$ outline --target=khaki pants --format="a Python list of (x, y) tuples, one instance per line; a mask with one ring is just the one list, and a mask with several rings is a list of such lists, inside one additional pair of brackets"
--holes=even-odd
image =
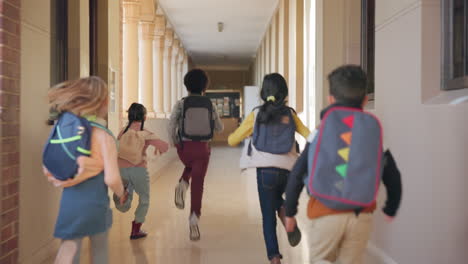
[(372, 227), (373, 217), (372, 213), (362, 213), (358, 216), (354, 213), (345, 213), (341, 214), (331, 215), (318, 218), (308, 222), (306, 229), (309, 234), (310, 259), (313, 264), (334, 262), (338, 264), (363, 264), (363, 257), (370, 235)]

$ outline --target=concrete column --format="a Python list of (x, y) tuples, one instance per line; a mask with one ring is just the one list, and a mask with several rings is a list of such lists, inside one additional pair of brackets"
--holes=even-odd
[(185, 76), (188, 72), (188, 55), (185, 51), (184, 57), (183, 68), (181, 81), (182, 91), (182, 97), (183, 97), (187, 96), (187, 91), (184, 82), (184, 78)]
[(181, 52), (179, 52), (177, 70), (177, 75), (178, 73), (177, 82), (177, 100), (181, 99), (183, 97), (182, 95), (183, 87), (182, 82), (183, 84), (183, 66), (185, 54), (185, 50), (181, 47)]
[(290, 106), (294, 108), (299, 113), (303, 111), (304, 77), (304, 31), (304, 2), (301, 0), (289, 0), (289, 7), (289, 59), (289, 100)]
[(124, 0), (123, 5), (123, 67), (122, 71), (123, 75), (122, 100), (122, 106), (124, 111), (126, 111), (132, 103), (138, 101), (138, 29), (138, 25), (140, 10), (140, 0)]
[(288, 43), (289, 35), (289, 0), (280, 0), (279, 10), (278, 25), (279, 23), (278, 32), (278, 72), (283, 75), (286, 80), (288, 80), (289, 64), (289, 59), (288, 55), (289, 49)]
[(271, 29), (271, 47), (270, 45), (271, 51), (271, 58), (270, 62), (271, 64), (270, 71), (273, 72), (278, 72), (278, 36), (277, 32), (278, 28), (278, 13), (275, 13), (272, 19), (271, 26), (270, 31)]
[(263, 50), (264, 50), (262, 42), (259, 49), (258, 64), (259, 62), (259, 86), (261, 86), (264, 75), (264, 71)]
[(271, 25), (270, 25), (267, 30), (265, 38), (265, 72), (266, 74), (270, 74), (271, 72)]
[(166, 29), (166, 21), (164, 16), (159, 15), (155, 17), (155, 24), (153, 46), (153, 104), (155, 113), (157, 118), (164, 118), (164, 60), (164, 49), (165, 39), (164, 37)]
[(163, 77), (164, 87), (163, 91), (164, 97), (164, 111), (166, 115), (170, 115), (172, 105), (171, 104), (171, 68), (172, 50), (172, 46), (174, 38), (174, 31), (171, 29), (167, 29), (165, 33), (165, 45), (164, 52), (163, 71), (164, 79)]
[(155, 28), (154, 23), (150, 22), (145, 22), (143, 21), (139, 23), (139, 91), (139, 102), (146, 107), (150, 117), (154, 116), (153, 101), (153, 51), (154, 29)]
[(171, 100), (170, 98), (171, 105), (174, 105), (177, 101), (177, 95), (178, 85), (177, 78), (178, 76), (177, 71), (178, 59), (180, 48), (180, 40), (176, 38), (175, 37), (172, 47), (171, 71)]

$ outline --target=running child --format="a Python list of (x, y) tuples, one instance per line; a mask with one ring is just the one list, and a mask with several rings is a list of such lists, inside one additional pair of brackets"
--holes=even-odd
[(381, 125), (376, 117), (362, 110), (367, 102), (366, 92), (368, 83), (367, 76), (360, 66), (347, 65), (337, 68), (328, 77), (330, 88), (329, 106), (321, 112), (322, 120), (318, 130), (313, 133), (290, 175), (286, 191), (286, 229), (291, 232), (297, 225), (295, 217), (300, 194), (305, 184), (310, 197), (307, 208), (307, 214), (310, 220), (307, 224), (310, 232), (308, 241), (310, 248), (309, 253), (312, 263), (361, 264), (372, 229), (373, 213), (376, 209), (376, 199), (380, 178), (386, 187), (388, 196), (383, 212), (390, 220), (396, 215), (401, 199), (401, 177), (390, 151), (383, 151)]
[[(284, 226), (285, 222), (285, 213), (283, 197), (290, 171), (299, 155), (295, 138), (295, 131), (307, 138), (310, 132), (299, 119), (294, 110), (286, 105), (288, 89), (285, 79), (279, 73), (274, 73), (265, 76), (262, 84), (261, 97), (264, 103), (247, 116), (238, 129), (228, 137), (229, 146), (235, 146), (248, 137), (252, 137), (245, 150), (241, 163), (241, 168), (256, 168), (258, 191), (263, 221), (263, 231), (268, 257), (272, 264), (280, 264), (282, 257), (279, 248), (276, 230), (277, 221), (276, 214)], [(288, 234), (289, 241), (292, 246), (296, 246), (301, 238), (300, 230), (296, 228)]]
[[(97, 77), (88, 77), (77, 80), (64, 82), (50, 89), (48, 95), (51, 106), (58, 111), (59, 117), (58, 123), (54, 128), (45, 149), (43, 159), (44, 163), (43, 170), (48, 179), (57, 186), (64, 187), (55, 228), (54, 236), (62, 240), (55, 263), (70, 263), (79, 264), (81, 244), (84, 237), (89, 237), (91, 242), (91, 257), (93, 263), (108, 263), (108, 231), (112, 224), (112, 212), (109, 205), (108, 187), (115, 193), (121, 203), (125, 203), (126, 195), (120, 176), (117, 160), (117, 149), (114, 137), (105, 127), (108, 108), (108, 90), (104, 81)], [(84, 138), (90, 138), (90, 149), (80, 148), (69, 148), (71, 144), (81, 144)], [(67, 176), (65, 172), (77, 173), (74, 177)], [(80, 122), (84, 125), (72, 126), (73, 122)], [(70, 131), (76, 134), (72, 137), (66, 137)], [(78, 156), (78, 152), (84, 154)], [(49, 151), (56, 146), (55, 150)], [(58, 138), (54, 136), (58, 133)]]
[(132, 227), (130, 239), (139, 239), (147, 236), (147, 233), (140, 229), (145, 220), (149, 206), (150, 196), (150, 178), (147, 170), (146, 153), (148, 146), (155, 146), (155, 154), (168, 152), (168, 144), (160, 139), (150, 131), (144, 129), (144, 124), (146, 120), (147, 109), (141, 104), (133, 103), (128, 110), (128, 125), (119, 133), (119, 164), (121, 176), (129, 194), (126, 203), (121, 205), (118, 200), (118, 197), (114, 196), (116, 207), (120, 212), (126, 212), (130, 209), (133, 198), (133, 192), (137, 193), (139, 198), (138, 205), (135, 212), (135, 217), (132, 223)]
[(217, 112), (210, 99), (203, 95), (208, 86), (209, 80), (207, 75), (203, 70), (195, 69), (188, 72), (183, 79), (189, 95), (178, 101), (174, 107), (170, 118), (169, 135), (171, 135), (172, 143), (176, 146), (178, 155), (180, 159), (185, 166), (183, 173), (175, 189), (175, 204), (178, 209), (184, 209), (186, 192), (189, 186), (191, 186), (191, 204), (189, 220), (190, 240), (195, 241), (200, 240), (200, 233), (198, 225), (201, 214), (202, 200), (204, 184), (204, 180), (207, 172), (211, 151), (209, 143), (213, 136), (214, 132), (221, 132), (223, 129), (223, 124)]

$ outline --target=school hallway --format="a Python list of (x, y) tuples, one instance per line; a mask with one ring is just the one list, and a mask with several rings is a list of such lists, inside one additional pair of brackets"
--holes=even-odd
[[(110, 263), (121, 264), (220, 264), (251, 264), (268, 263), (262, 232), (261, 215), (258, 196), (255, 170), (241, 172), (239, 166), (240, 148), (214, 147), (205, 183), (205, 189), (200, 226), (201, 240), (197, 242), (189, 241), (188, 212), (190, 201), (190, 190), (187, 194), (186, 207), (183, 211), (176, 208), (174, 204), (174, 187), (183, 170), (182, 164), (176, 159), (172, 162), (157, 175), (153, 175), (151, 186), (151, 205), (143, 229), (149, 233), (148, 237), (133, 241), (129, 239), (130, 226), (138, 199), (134, 199), (133, 205), (129, 212), (123, 214), (114, 209), (113, 214), (115, 221), (110, 231), (109, 246)], [(290, 247), (283, 227), (279, 221), (278, 232), (278, 238), (280, 245), (280, 252), (284, 255), (283, 264), (308, 264), (308, 248), (307, 239), (309, 235), (304, 225), (308, 221), (305, 215), (305, 205), (307, 198), (303, 192), (298, 220), (303, 235), (301, 243), (295, 248)], [(81, 264), (90, 264), (87, 242), (84, 242)], [(368, 253), (364, 264), (384, 264)], [(41, 264), (49, 264), (54, 262), (52, 257)]]
[[(328, 106), (330, 91), (328, 75), (339, 66), (350, 64), (361, 66), (368, 76), (367, 95), (369, 101), (364, 110), (378, 117), (382, 124), (384, 147), (390, 149), (401, 172), (403, 189), (401, 205), (393, 222), (388, 224), (382, 211), (388, 195), (384, 187), (380, 189), (365, 264), (467, 264), (468, 226), (467, 188), (468, 156), (468, 0), (0, 0), (0, 264), (52, 264), (61, 241), (53, 236), (63, 190), (47, 182), (42, 172), (42, 151), (57, 113), (47, 99), (50, 88), (65, 81), (96, 75), (107, 83), (107, 128), (116, 135), (128, 123), (128, 108), (135, 101), (148, 109), (144, 127), (165, 141), (169, 141), (168, 129), (175, 104), (187, 95), (183, 77), (192, 69), (201, 69), (207, 73), (209, 82), (205, 95), (210, 98), (225, 127), (222, 133), (215, 134), (212, 141), (214, 148), (205, 184), (199, 242), (189, 241), (188, 200), (184, 212), (175, 208), (174, 189), (183, 168), (173, 147), (165, 154), (150, 162), (151, 186), (151, 202), (147, 221), (142, 227), (150, 233), (146, 239), (129, 241), (134, 206), (126, 215), (115, 211), (110, 237), (109, 263), (204, 264), (220, 263), (267, 264), (255, 171), (240, 172), (239, 166), (240, 148), (227, 148), (227, 138), (262, 100), (259, 95), (266, 75), (279, 72), (286, 80), (288, 88), (287, 102), (305, 126), (314, 130), (319, 124), (321, 111)], [(286, 264), (309, 264), (306, 208), (307, 196), (303, 191), (299, 216), (303, 237), (299, 246), (290, 249), (283, 227), (278, 227), (280, 249)], [(83, 249), (83, 263), (89, 263), (89, 251), (86, 244)], [(299, 144), (304, 147), (305, 141), (298, 135)]]

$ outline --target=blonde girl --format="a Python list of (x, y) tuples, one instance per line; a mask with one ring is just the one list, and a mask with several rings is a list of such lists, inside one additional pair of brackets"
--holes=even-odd
[[(54, 236), (62, 240), (61, 246), (57, 255), (55, 263), (79, 263), (81, 244), (83, 237), (89, 237), (91, 242), (91, 254), (93, 263), (108, 263), (108, 246), (107, 241), (108, 231), (112, 223), (112, 212), (109, 205), (108, 187), (124, 202), (126, 195), (120, 176), (117, 160), (117, 150), (114, 136), (100, 128), (93, 127), (91, 138), (91, 157), (80, 156), (77, 161), (80, 166), (78, 175), (71, 180), (63, 181), (58, 181), (44, 168), (44, 172), (50, 181), (57, 186), (64, 187), (55, 228)], [(60, 114), (66, 112), (70, 112), (76, 115), (105, 126), (108, 106), (108, 90), (104, 81), (98, 77), (88, 77), (77, 80), (64, 82), (50, 89), (48, 94), (49, 102)]]

